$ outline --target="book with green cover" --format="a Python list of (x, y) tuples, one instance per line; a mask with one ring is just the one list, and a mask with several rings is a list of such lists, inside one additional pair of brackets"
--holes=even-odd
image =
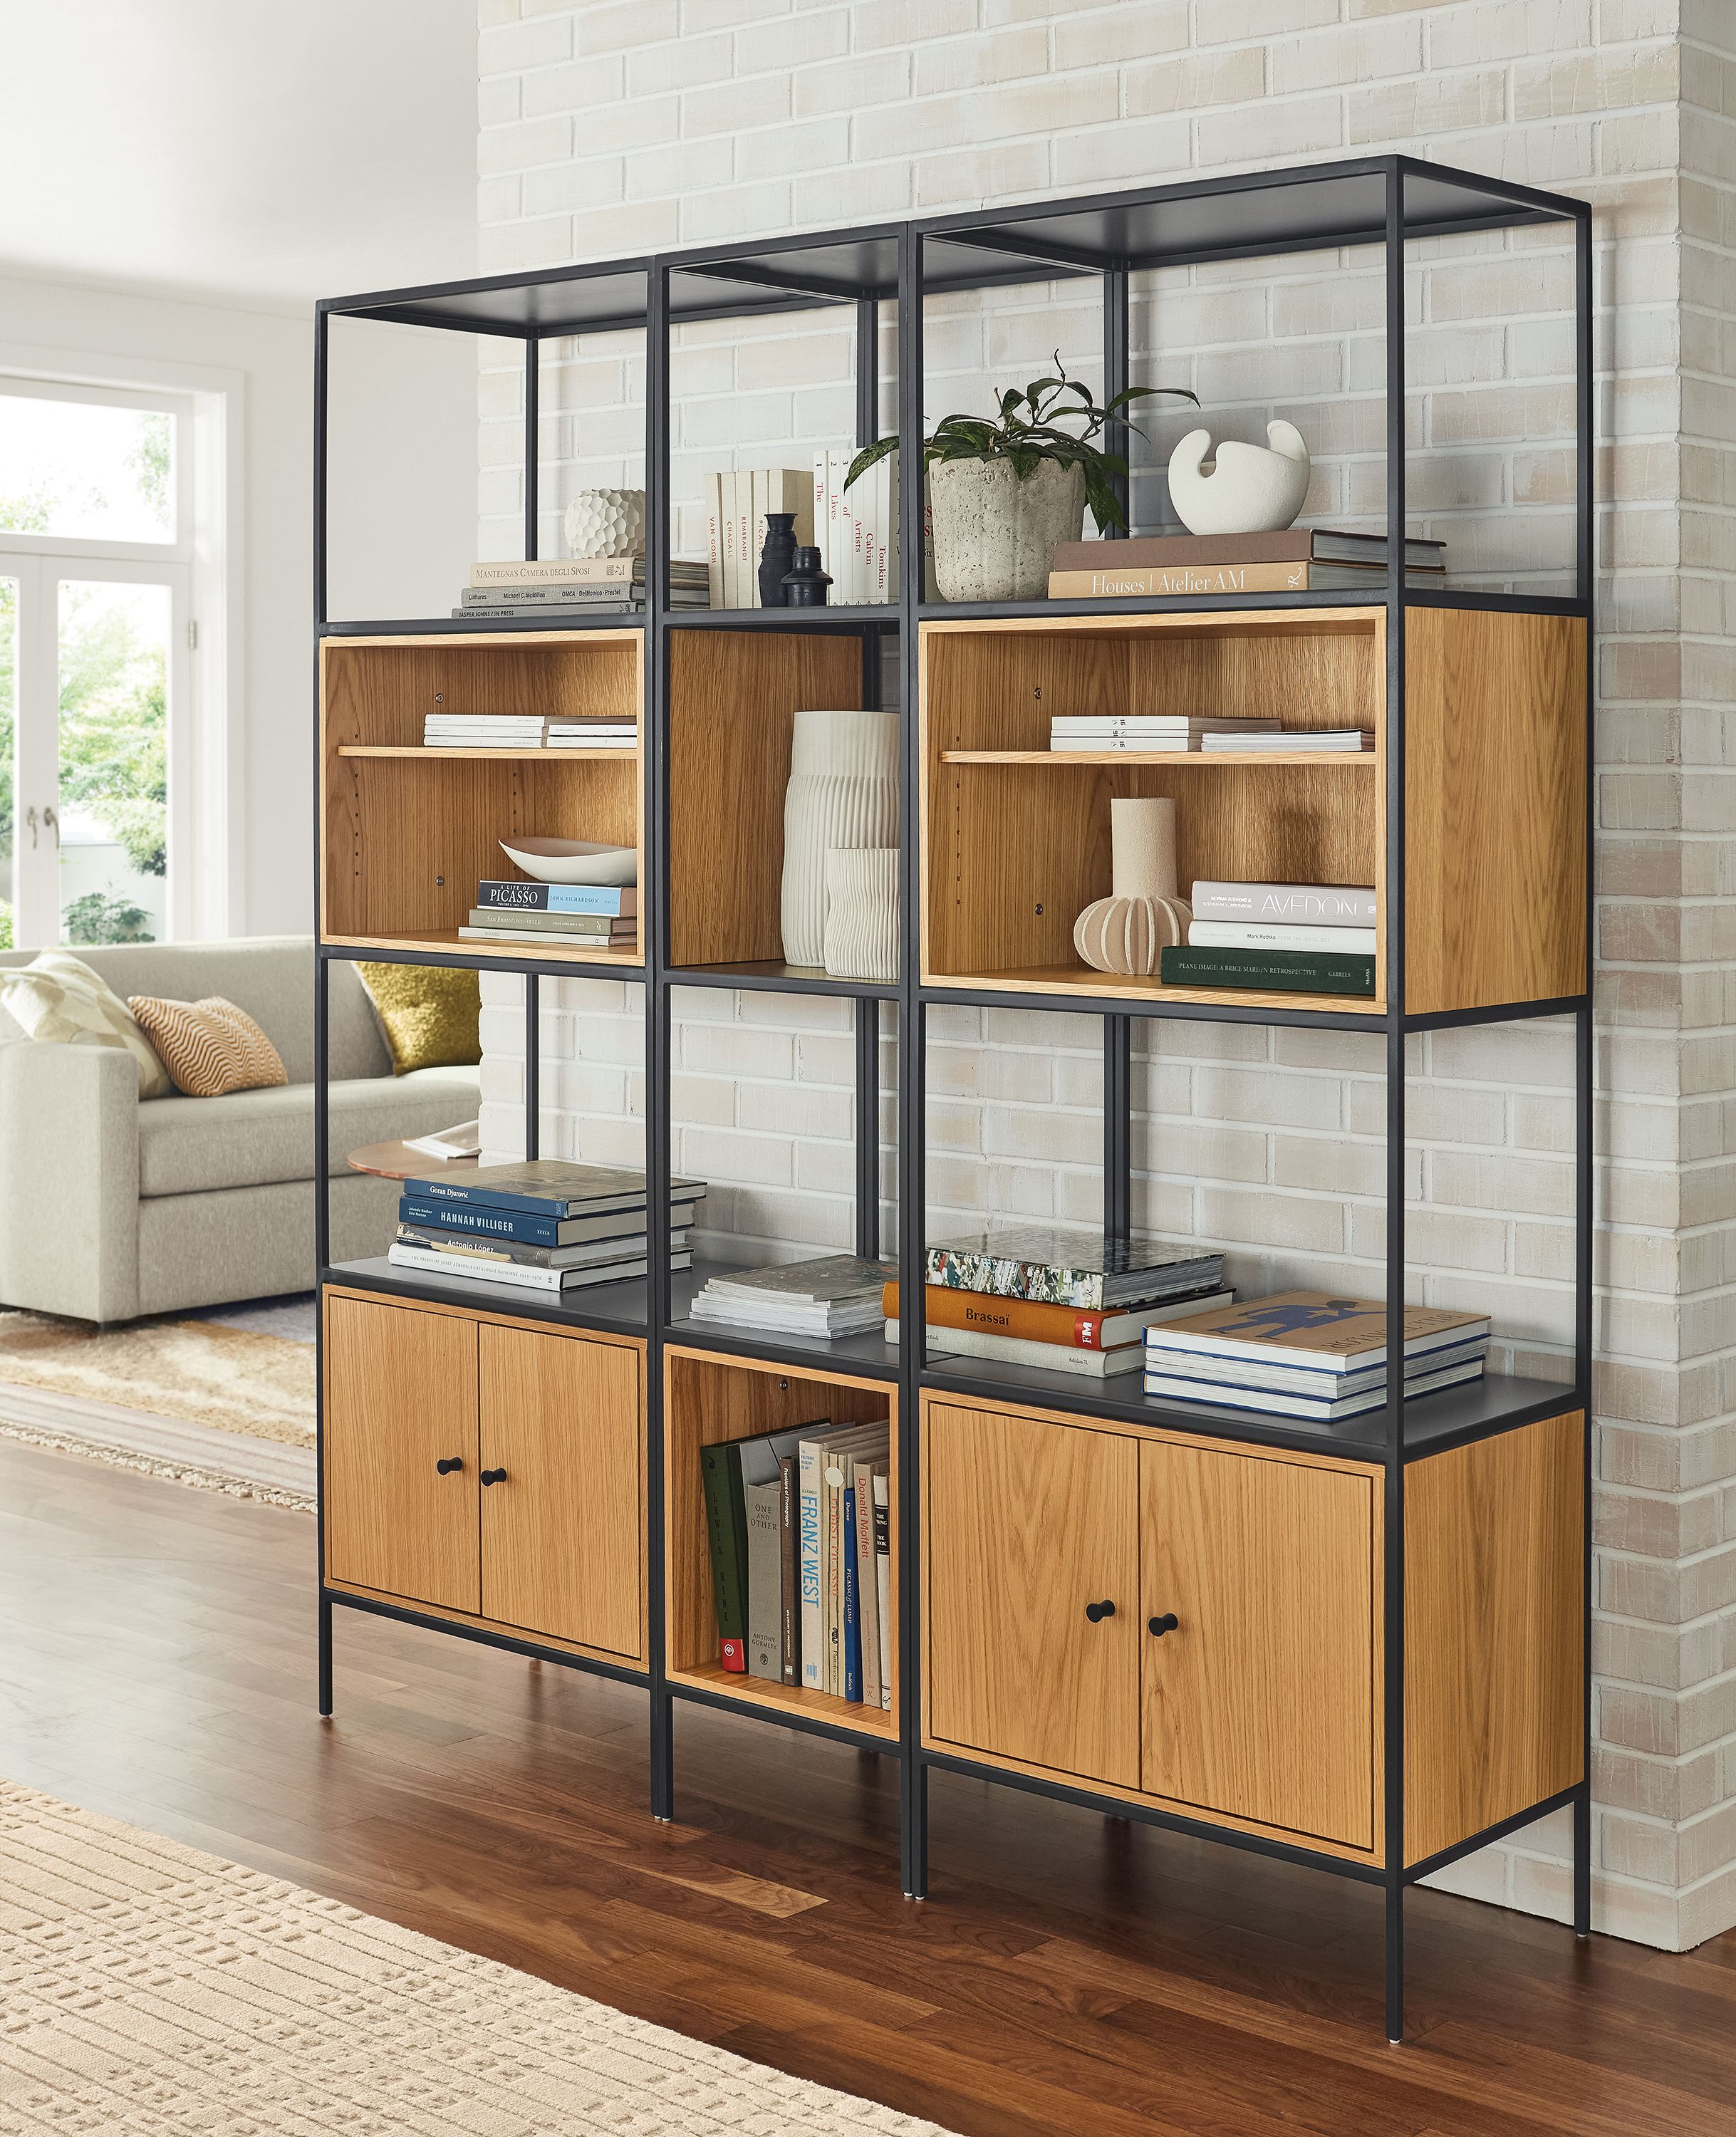
[(722, 1666), (727, 1672), (746, 1673), (748, 1540), (746, 1505), (739, 1459), (731, 1462), (729, 1446), (717, 1443), (701, 1449), (701, 1465)]
[(1375, 991), (1374, 959), (1372, 956), (1246, 948), (1169, 946), (1160, 952), (1160, 979), (1165, 985), (1373, 995)]

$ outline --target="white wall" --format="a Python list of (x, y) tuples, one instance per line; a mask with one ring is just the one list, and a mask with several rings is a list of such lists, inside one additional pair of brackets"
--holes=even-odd
[[(236, 935), (310, 932), (312, 922), (312, 308), (304, 315), (182, 301), (60, 283), (0, 279), (0, 338), (9, 368), (19, 352), (31, 352), (32, 369), (100, 378), (107, 359), (134, 385), (159, 364), (163, 384), (183, 387), (189, 373), (227, 373), (240, 400), (239, 524), (227, 532), (240, 546), (241, 598), (226, 623), (240, 658), (232, 663), (230, 931)], [(353, 450), (334, 458), (333, 525), (379, 531), (340, 550), (348, 583), (358, 596), (390, 601), (412, 586), (453, 602), (474, 539), (474, 353), (468, 338), (374, 327), (347, 348), (339, 431)], [(430, 475), (449, 438), (463, 457), (464, 477), (442, 484)], [(376, 519), (381, 499), (401, 500), (401, 509)], [(370, 554), (385, 561), (376, 572), (365, 569)]]

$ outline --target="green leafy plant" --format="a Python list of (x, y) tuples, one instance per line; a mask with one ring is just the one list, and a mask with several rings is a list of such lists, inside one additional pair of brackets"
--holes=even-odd
[(71, 902), (63, 911), (64, 938), (71, 944), (83, 946), (153, 942), (150, 915), (124, 896), (109, 896), (92, 891)]
[[(1168, 394), (1199, 406), (1196, 394), (1184, 388), (1128, 387), (1099, 407), (1087, 386), (1068, 377), (1057, 351), (1053, 357), (1056, 375), (1033, 380), (1023, 389), (1004, 388), (999, 395), (999, 415), (992, 420), (955, 412), (944, 417), (922, 444), (923, 467), (951, 460), (1010, 461), (1020, 482), (1028, 479), (1044, 460), (1082, 470), (1088, 504), (1099, 528), (1128, 523), (1113, 485), (1128, 472), (1126, 460), (1093, 442), (1112, 430), (1145, 436), (1122, 411), (1137, 400)], [(899, 446), (895, 434), (880, 439), (856, 455), (847, 476), (846, 487)]]

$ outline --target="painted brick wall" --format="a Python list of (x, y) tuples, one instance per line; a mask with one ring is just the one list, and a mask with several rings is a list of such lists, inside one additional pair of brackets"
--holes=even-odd
[[(1736, 1205), (1736, 1006), (1730, 1001), (1736, 795), (1729, 733), (1735, 418), (1727, 375), (1736, 299), (1736, 14), (1721, 0), (1145, 0), (1074, 7), (1060, 0), (481, 0), (479, 187), (484, 272), (1284, 161), (1397, 148), (1589, 197), (1597, 207), (1599, 390), (1598, 1017), (1597, 1921), (1666, 1948), (1691, 1945), (1736, 1920), (1736, 1427), (1729, 1393)], [(1382, 1064), (1369, 1042), (1333, 1034), (1164, 1025), (1135, 1059), (1138, 1220), (1223, 1244), (1239, 1283), (1379, 1283)], [(1463, 582), (1549, 585), (1569, 554), (1569, 294), (1559, 241), (1523, 235), (1413, 248), (1409, 408), (1417, 523), (1447, 535)], [(1564, 1378), (1571, 1328), (1570, 1056), (1566, 1026), (1544, 1023), (1419, 1042), (1411, 1057), (1413, 1295), (1495, 1309), (1503, 1353), (1524, 1370)], [(1276, 411), (1299, 422), (1317, 455), (1309, 511), (1379, 523), (1382, 493), (1378, 279), (1355, 257), (1203, 269), (1140, 278), (1134, 324), (1140, 382), (1194, 385), (1220, 433), (1252, 435)], [(674, 1164), (710, 1179), (709, 1225), (786, 1253), (850, 1239), (852, 1043), (845, 1005), (688, 990), (677, 997)], [(1097, 1218), (1101, 1030), (1094, 1019), (958, 1010), (932, 1020), (930, 1230), (1004, 1210)], [(673, 494), (695, 504), (705, 470), (849, 443), (853, 410), (849, 334), (823, 314), (682, 331), (674, 360)], [(642, 1148), (642, 1010), (636, 990), (571, 981), (544, 990), (545, 1149), (631, 1158)], [(550, 350), (544, 372), (545, 552), (571, 487), (643, 477), (643, 363), (620, 337)], [(1096, 306), (1065, 285), (931, 307), (929, 414), (981, 403), (988, 384), (1055, 349), (1096, 381)], [(1568, 1911), (1568, 1833), (1556, 1819), (1461, 1865), (1442, 1882), (1558, 1917)], [(522, 379), (486, 368), (480, 380), (483, 553), (517, 553)], [(516, 982), (487, 979), (484, 1120), (493, 1150), (514, 1149), (524, 1034)], [(1164, 523), (1160, 462), (1184, 418), (1162, 416), (1134, 489), (1136, 524)]]

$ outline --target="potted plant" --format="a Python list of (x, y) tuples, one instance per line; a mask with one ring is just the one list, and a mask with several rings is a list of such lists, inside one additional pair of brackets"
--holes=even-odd
[[(936, 581), (942, 599), (958, 601), (1029, 600), (1044, 594), (1056, 544), (1080, 538), (1087, 501), (1099, 527), (1127, 525), (1114, 480), (1126, 475), (1126, 460), (1094, 442), (1111, 429), (1138, 431), (1122, 411), (1137, 399), (1167, 393), (1199, 404), (1188, 389), (1128, 387), (1100, 408), (1087, 387), (1067, 376), (1057, 351), (1054, 375), (1000, 392), (996, 419), (951, 413), (923, 442), (922, 458), (931, 510)], [(896, 433), (863, 449), (852, 462), (845, 487), (899, 445)]]

